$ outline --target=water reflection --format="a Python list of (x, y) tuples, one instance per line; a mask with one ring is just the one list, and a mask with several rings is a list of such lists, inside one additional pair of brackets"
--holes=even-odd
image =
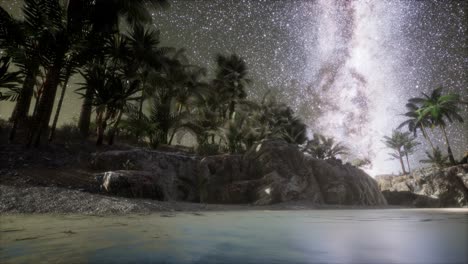
[(195, 213), (180, 213), (167, 218), (164, 214), (103, 217), (91, 216), (12, 215), (0, 217), (0, 263), (9, 263), (156, 263), (335, 263), (467, 263), (468, 233), (468, 210), (318, 210), (314, 211), (264, 211)]

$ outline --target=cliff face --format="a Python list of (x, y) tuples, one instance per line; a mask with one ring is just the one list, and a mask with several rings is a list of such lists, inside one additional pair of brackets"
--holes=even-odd
[(409, 175), (398, 176), (386, 175), (377, 176), (376, 179), (378, 181), (379, 187), (389, 203), (395, 205), (409, 205), (419, 207), (460, 207), (468, 205), (468, 164), (464, 164), (443, 169), (429, 168), (418, 170)]
[[(127, 171), (108, 172), (98, 177), (103, 191), (119, 194), (122, 188), (132, 190), (123, 192), (128, 196), (147, 197), (155, 197), (151, 194), (145, 195), (143, 190), (158, 190), (158, 197), (167, 200), (175, 200), (198, 201), (205, 203), (247, 203), (262, 205), (299, 200), (305, 200), (318, 204), (369, 205), (386, 205), (386, 200), (379, 190), (377, 182), (361, 170), (349, 165), (343, 165), (334, 159), (326, 161), (313, 159), (304, 155), (297, 147), (278, 140), (271, 140), (257, 144), (243, 155), (220, 155), (201, 158), (179, 154), (142, 150), (104, 152), (96, 154), (92, 161), (92, 165), (95, 169), (104, 170), (127, 170)], [(144, 175), (145, 182), (144, 186), (134, 179), (142, 176)], [(152, 182), (148, 172), (154, 176)]]

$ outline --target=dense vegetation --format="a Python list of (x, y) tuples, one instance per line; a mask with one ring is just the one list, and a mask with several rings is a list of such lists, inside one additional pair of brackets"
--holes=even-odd
[[(64, 126), (71, 133), (79, 134), (82, 139), (95, 139), (97, 145), (112, 144), (119, 138), (156, 148), (162, 145), (175, 144), (176, 138), (191, 133), (197, 144), (197, 150), (200, 154), (237, 153), (245, 151), (256, 142), (269, 138), (278, 138), (304, 147), (304, 151), (318, 158), (331, 158), (346, 153), (346, 148), (340, 144), (335, 144), (332, 139), (317, 134), (312, 140), (308, 140), (305, 125), (286, 104), (277, 101), (267, 94), (260, 102), (247, 99), (247, 90), (252, 81), (245, 61), (235, 54), (218, 54), (215, 59), (216, 71), (209, 75), (205, 69), (189, 63), (184, 50), (161, 46), (160, 35), (150, 24), (152, 8), (164, 8), (169, 4), (164, 0), (121, 1), (117, 0), (72, 0), (68, 1), (50, 0), (24, 0), (24, 21), (11, 17), (5, 9), (0, 9), (0, 48), (2, 55), (0, 73), (1, 100), (15, 100), (16, 104), (10, 121), (11, 127), (8, 140), (36, 147), (54, 140), (70, 76), (80, 74), (84, 80), (77, 91), (83, 98), (79, 119), (76, 124)], [(18, 66), (19, 72), (7, 71), (11, 62)]]

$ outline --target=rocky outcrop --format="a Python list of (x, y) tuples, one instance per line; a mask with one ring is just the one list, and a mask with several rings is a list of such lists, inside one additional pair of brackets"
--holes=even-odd
[(360, 205), (385, 205), (386, 201), (379, 189), (377, 182), (363, 171), (355, 167), (348, 164), (344, 165), (343, 166), (339, 160), (321, 160), (311, 159), (308, 161), (321, 189), (326, 203), (331, 204)]
[[(388, 175), (376, 176), (380, 188), (390, 204), (401, 205), (410, 205), (418, 207), (460, 207), (468, 205), (468, 164), (464, 164), (443, 169), (429, 168), (418, 170), (409, 175), (397, 176)], [(415, 195), (407, 195), (411, 193)]]
[[(153, 188), (157, 188), (163, 195), (163, 200), (182, 200), (186, 201), (197, 202), (199, 198), (197, 179), (197, 168), (198, 161), (195, 157), (176, 153), (170, 153), (140, 149), (123, 151), (108, 151), (94, 154), (91, 161), (91, 167), (96, 170), (104, 171), (108, 174), (97, 175), (98, 182), (101, 186), (102, 190), (112, 193), (121, 193), (132, 194), (134, 189), (150, 191), (145, 184), (137, 187), (138, 181), (147, 183), (151, 180), (156, 182)], [(106, 178), (111, 183), (120, 186), (125, 190), (117, 191), (114, 186), (111, 191), (107, 190), (104, 185)], [(134, 197), (151, 197), (153, 194), (140, 194)]]
[(116, 195), (126, 197), (130, 197), (147, 198), (159, 200), (168, 200), (173, 194), (169, 192), (171, 190), (171, 186), (167, 186), (168, 182), (163, 180), (166, 178), (148, 171), (130, 171), (123, 170), (119, 171), (111, 171), (96, 175), (96, 177), (102, 189), (102, 191)]
[(315, 203), (323, 203), (323, 199), (318, 185), (312, 172), (307, 166), (305, 157), (295, 146), (279, 141), (266, 141), (255, 146), (242, 156), (231, 156), (227, 155), (208, 157), (203, 159), (200, 164), (201, 196), (201, 201), (209, 203), (219, 201), (226, 203), (252, 203), (258, 205), (262, 205), (295, 200), (308, 200)]
[(95, 154), (92, 160), (92, 167), (106, 172), (98, 177), (102, 190), (113, 194), (137, 197), (146, 197), (167, 200), (199, 201), (205, 203), (223, 203), (240, 204), (244, 203), (263, 205), (300, 200), (304, 200), (316, 204), (370, 205), (385, 205), (386, 201), (374, 180), (361, 170), (336, 160), (315, 160), (305, 155), (295, 146), (279, 140), (268, 140), (255, 145), (245, 155), (221, 155), (205, 157), (201, 159), (192, 156), (139, 149), (128, 151), (112, 151)]

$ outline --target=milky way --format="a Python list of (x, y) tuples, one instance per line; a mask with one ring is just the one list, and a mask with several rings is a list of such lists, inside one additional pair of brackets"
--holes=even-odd
[[(398, 172), (400, 164), (389, 159), (388, 152), (381, 143), (382, 136), (387, 135), (403, 120), (404, 106), (408, 99), (442, 85), (467, 97), (468, 77), (468, 6), (467, 1), (421, 1), (401, 0), (397, 1), (365, 0), (361, 1), (321, 0), (312, 1), (226, 0), (205, 0), (189, 1), (170, 1), (171, 7), (167, 10), (155, 10), (153, 15), (155, 27), (161, 30), (162, 44), (186, 49), (191, 62), (212, 69), (215, 53), (237, 53), (247, 61), (254, 84), (248, 89), (252, 97), (261, 97), (268, 89), (294, 107), (310, 127), (310, 132), (321, 132), (333, 136), (347, 144), (353, 151), (354, 157), (369, 157), (373, 162), (373, 167), (368, 170), (373, 174)], [(451, 125), (448, 131), (457, 156), (468, 150), (468, 124)], [(66, 119), (76, 115), (79, 103), (76, 96), (70, 93), (68, 99)], [(422, 136), (417, 137), (423, 144), (411, 161), (416, 167), (426, 148)], [(18, 1), (0, 0), (0, 4), (17, 13), (20, 5)], [(433, 130), (434, 137), (440, 146), (444, 144), (438, 130)], [(468, 120), (466, 107), (463, 114)]]
[[(442, 85), (453, 91), (466, 95), (468, 59), (466, 42), (467, 34), (467, 3), (460, 1), (346, 1), (319, 0), (315, 1), (175, 1), (170, 11), (155, 13), (155, 25), (169, 38), (167, 43), (187, 47), (192, 59), (209, 67), (214, 52), (237, 53), (246, 59), (255, 81), (251, 91), (258, 96), (265, 92), (265, 87), (273, 87), (281, 98), (295, 107), (308, 124), (312, 132), (320, 132), (333, 136), (346, 143), (353, 151), (353, 157), (370, 158), (373, 162), (373, 167), (368, 169), (372, 174), (398, 172), (398, 163), (390, 160), (381, 140), (384, 135), (388, 135), (403, 120), (404, 106), (408, 98), (413, 97)], [(450, 128), (453, 144), (457, 146), (457, 156), (467, 149), (467, 125), (457, 124)], [(423, 157), (424, 144), (411, 162), (416, 163)], [(435, 138), (439, 139), (438, 131), (434, 130)]]

